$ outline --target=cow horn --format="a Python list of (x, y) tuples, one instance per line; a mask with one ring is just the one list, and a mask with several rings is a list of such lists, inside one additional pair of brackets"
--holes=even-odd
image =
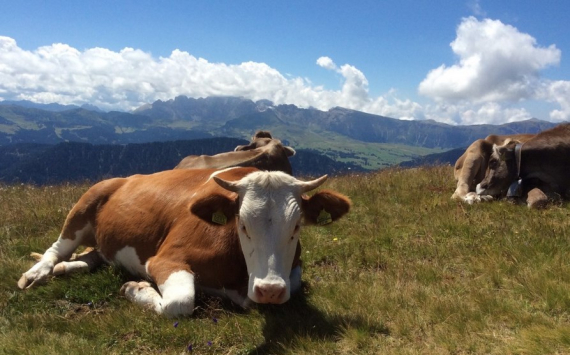
[(234, 192), (238, 192), (238, 183), (224, 180), (216, 176), (213, 177), (213, 178), (218, 185), (227, 190)]
[(301, 193), (304, 193), (312, 190), (317, 188), (321, 185), (326, 181), (328, 177), (327, 175), (324, 175), (314, 180), (305, 182), (299, 182), (300, 188), (301, 186)]

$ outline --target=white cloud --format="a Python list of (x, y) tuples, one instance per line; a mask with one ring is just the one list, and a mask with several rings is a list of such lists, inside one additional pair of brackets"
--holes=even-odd
[(127, 48), (117, 52), (102, 48), (92, 48), (81, 51), (64, 44), (54, 44), (29, 51), (19, 48), (14, 39), (0, 36), (0, 100), (29, 100), (41, 103), (81, 104), (89, 103), (106, 110), (130, 110), (159, 99), (168, 100), (180, 95), (192, 97), (221, 96), (239, 96), (253, 100), (268, 99), (277, 104), (294, 104), (300, 107), (313, 107), (324, 110), (337, 106), (400, 119), (431, 119), (452, 124), (503, 123), (531, 118), (532, 114), (519, 106), (527, 99), (539, 100), (559, 105), (560, 109), (551, 112), (550, 119), (556, 121), (570, 119), (570, 82), (541, 80), (539, 71), (560, 61), (560, 52), (554, 45), (547, 48), (538, 47), (534, 38), (498, 21), (465, 18), (459, 27), (450, 48), (458, 55), (459, 63), (448, 67), (444, 65), (429, 72), (419, 87), (420, 93), (432, 98), (435, 102), (422, 105), (409, 99), (398, 98), (396, 89), (375, 97), (370, 95), (368, 80), (362, 71), (350, 64), (337, 65), (331, 58), (324, 56), (318, 58), (315, 64), (342, 77), (340, 89), (332, 90), (313, 85), (309, 79), (281, 73), (265, 63), (249, 62), (238, 64), (213, 63), (176, 48), (168, 57), (155, 58), (151, 54), (137, 49)]
[(482, 8), (479, 0), (473, 0), (469, 2), (468, 2), (467, 6), (468, 6), (473, 13), (473, 14), (477, 16), (481, 16), (485, 17), (486, 15), (486, 13)]
[(570, 81), (545, 81), (538, 92), (537, 97), (544, 100), (557, 103), (560, 107), (560, 110), (554, 110), (550, 112), (550, 120), (555, 121), (566, 121), (570, 120)]
[(335, 65), (331, 58), (324, 56), (319, 58), (318, 58), (316, 64), (326, 69), (332, 70), (336, 70), (337, 69), (336, 64)]
[(354, 66), (346, 64), (339, 67), (328, 57), (318, 57), (317, 65), (336, 72), (344, 79), (340, 90), (327, 90), (319, 86), (313, 86), (309, 80), (298, 77), (286, 76), (264, 63), (248, 62), (237, 64), (212, 63), (202, 58), (196, 58), (187, 52), (176, 49), (167, 57), (154, 58), (148, 53), (132, 48), (126, 48), (118, 52), (102, 48), (93, 48), (81, 51), (64, 44), (57, 44), (41, 47), (34, 51), (27, 51), (18, 47), (14, 39), (0, 36), (0, 96), (7, 101), (25, 99), (43, 103), (81, 104), (88, 103), (96, 105), (103, 109), (113, 109), (130, 110), (159, 99), (166, 100), (182, 95), (193, 97), (220, 96), (240, 96), (254, 100), (268, 99), (278, 104), (295, 104), (301, 107), (314, 107), (325, 110), (338, 106), (375, 113), (388, 114), (398, 117), (410, 117), (408, 106), (415, 106), (408, 101), (398, 101), (392, 98), (369, 98), (368, 81), (364, 74)]
[(478, 103), (525, 100), (534, 97), (539, 84), (539, 73), (543, 68), (560, 63), (561, 52), (553, 45), (545, 48), (537, 46), (535, 39), (527, 34), (519, 32), (516, 28), (504, 24), (500, 21), (487, 19), (479, 21), (473, 17), (463, 19), (457, 30), (457, 37), (451, 44), (452, 51), (459, 57), (459, 63), (448, 67), (443, 65), (429, 72), (427, 76), (419, 85), (419, 93), (439, 101), (457, 102), (463, 100)]
[[(492, 123), (497, 124), (528, 119), (533, 117), (525, 108), (515, 106), (530, 100), (546, 101), (560, 105), (560, 110), (552, 110), (548, 119), (555, 121), (570, 120), (570, 81), (550, 81), (540, 77), (540, 71), (550, 66), (559, 65), (561, 53), (554, 44), (544, 48), (538, 45), (536, 39), (512, 26), (504, 24), (500, 21), (488, 19), (478, 20), (473, 17), (463, 19), (457, 30), (457, 37), (451, 44), (451, 48), (458, 58), (458, 62), (450, 66), (443, 65), (430, 71), (418, 87), (419, 93), (435, 100), (436, 104), (425, 106), (425, 117), (451, 123), (470, 124)], [(471, 4), (473, 11), (481, 13), (480, 4), (476, 1)]]

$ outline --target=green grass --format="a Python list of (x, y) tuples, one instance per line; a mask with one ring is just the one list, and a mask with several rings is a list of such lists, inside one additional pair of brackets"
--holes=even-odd
[(257, 306), (244, 311), (225, 301), (200, 295), (194, 316), (174, 321), (132, 304), (119, 295), (119, 288), (130, 276), (110, 267), (103, 267), (93, 273), (52, 279), (47, 285), (23, 292), (16, 288), (17, 280), (33, 263), (28, 254), (33, 251), (43, 252), (56, 238), (68, 210), (88, 186), (62, 186), (38, 188), (22, 185), (0, 187), (0, 271), (0, 353), (13, 354), (157, 354), (182, 354), (191, 343), (195, 354), (570, 354), (570, 210), (567, 203), (538, 211), (503, 201), (469, 206), (450, 200), (454, 187), (451, 166), (409, 170), (386, 170), (378, 173), (330, 179), (325, 187), (343, 192), (353, 199), (353, 209), (343, 220), (326, 227), (306, 227), (302, 233), (304, 269), (303, 291), (282, 306)]

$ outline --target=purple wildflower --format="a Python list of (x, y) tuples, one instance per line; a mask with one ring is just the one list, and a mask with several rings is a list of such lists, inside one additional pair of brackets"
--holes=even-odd
[(190, 344), (187, 346), (187, 350), (190, 352), (194, 351), (193, 350), (193, 346), (194, 345)]
[(177, 321), (172, 325), (176, 328), (177, 328), (179, 324), (179, 322)]
[(212, 341), (208, 341), (207, 345), (208, 343), (208, 346), (212, 346)]
[(212, 320), (216, 325), (218, 321), (217, 318), (213, 317), (215, 318), (212, 318)]

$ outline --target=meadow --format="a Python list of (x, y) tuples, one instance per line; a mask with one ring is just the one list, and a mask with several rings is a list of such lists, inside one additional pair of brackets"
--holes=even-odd
[(68, 211), (89, 184), (36, 187), (25, 185), (0, 185), (0, 354), (382, 354), (570, 354), (570, 207), (568, 203), (556, 204), (545, 210), (528, 210), (525, 206), (503, 201), (468, 206), (449, 199), (455, 187), (450, 166), (403, 170), (389, 169), (374, 173), (331, 178), (324, 187), (342, 192), (353, 200), (353, 208), (347, 216), (332, 225), (305, 227), (302, 232), (303, 290), (288, 302), (280, 306), (257, 305), (245, 311), (224, 300), (199, 295), (194, 315), (186, 318), (168, 319), (132, 304), (119, 294), (120, 286), (131, 277), (120, 270), (105, 265), (92, 273), (55, 278), (45, 285), (28, 291), (17, 290), (16, 281), (33, 263), (30, 252), (42, 252), (55, 241)]

